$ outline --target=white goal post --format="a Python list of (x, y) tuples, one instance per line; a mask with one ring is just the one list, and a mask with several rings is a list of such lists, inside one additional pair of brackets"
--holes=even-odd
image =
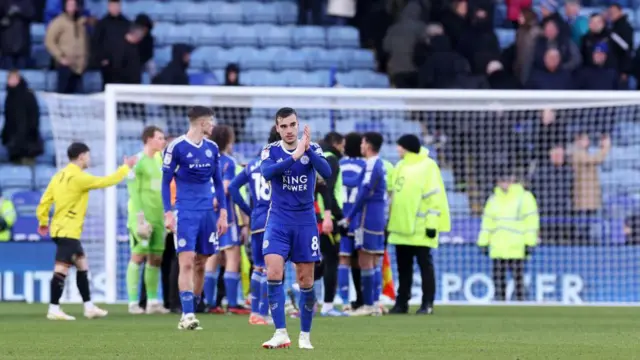
[[(234, 155), (242, 162), (252, 158), (266, 141), (277, 108), (287, 106), (296, 108), (302, 123), (311, 125), (315, 142), (331, 129), (346, 134), (351, 131), (380, 131), (386, 138), (380, 156), (396, 162), (395, 142), (400, 135), (410, 133), (418, 135), (441, 166), (452, 211), (453, 230), (440, 236), (441, 247), (433, 253), (437, 283), (436, 302), (455, 304), (483, 304), (492, 302), (497, 291), (492, 269), (496, 265), (475, 246), (484, 202), (493, 190), (498, 167), (505, 163), (536, 196), (542, 219), (541, 243), (524, 263), (525, 293), (520, 300), (528, 304), (553, 304), (640, 305), (640, 245), (633, 243), (639, 234), (629, 234), (634, 214), (640, 217), (640, 92), (413, 90), (385, 89), (229, 87), (130, 85), (108, 85), (104, 93), (90, 96), (46, 94), (59, 166), (63, 164), (65, 150), (71, 140), (86, 140), (92, 151), (96, 174), (112, 173), (122, 160), (120, 155), (138, 152), (142, 146), (139, 137), (143, 125), (158, 125), (172, 135), (181, 135), (188, 123), (183, 111), (187, 106), (202, 105), (214, 107), (218, 123), (232, 126), (237, 134)], [(128, 255), (123, 219), (126, 214), (126, 196), (122, 188), (111, 187), (92, 196), (97, 220), (87, 222), (84, 235), (95, 248), (89, 250), (93, 276), (103, 274), (91, 285), (101, 288), (104, 301), (111, 303), (125, 301), (124, 272)], [(607, 135), (612, 139), (613, 147), (594, 165), (597, 178), (583, 178), (587, 172), (572, 163), (576, 137), (582, 134), (591, 139), (591, 152), (598, 156), (600, 138)], [(420, 276), (416, 267), (412, 292), (412, 303), (420, 303)], [(519, 298), (512, 277), (505, 279), (507, 301)], [(398, 284), (394, 255), (391, 250), (395, 288)], [(552, 159), (560, 153), (565, 165), (555, 164)]]

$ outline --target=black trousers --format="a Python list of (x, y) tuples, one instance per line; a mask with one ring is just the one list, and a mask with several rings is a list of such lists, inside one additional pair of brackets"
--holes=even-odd
[(322, 274), (324, 289), (324, 303), (333, 303), (337, 289), (337, 272), (339, 261), (339, 243), (333, 243), (328, 235), (322, 234), (320, 236), (320, 248), (322, 255)]
[(519, 301), (524, 301), (526, 297), (524, 279), (524, 266), (525, 260), (515, 259), (493, 259), (493, 266), (492, 275), (495, 288), (494, 301), (506, 301), (506, 289), (507, 285), (506, 276), (508, 271), (511, 271), (515, 284), (515, 298)]
[[(165, 238), (165, 249), (162, 258), (161, 275), (163, 299), (164, 307), (170, 309), (178, 309), (182, 307), (179, 298), (178, 281), (179, 267), (174, 245), (174, 238), (173, 233), (168, 233)], [(139, 304), (143, 308), (145, 308), (147, 303), (146, 287), (143, 280)], [(144, 275), (144, 267), (143, 269), (143, 277)]]
[(396, 88), (407, 88), (412, 89), (418, 87), (418, 72), (402, 72), (400, 73), (396, 73), (391, 76), (393, 83)]
[(64, 66), (59, 66), (57, 69), (57, 92), (59, 93), (72, 94), (76, 93), (81, 92), (82, 88), (82, 75), (77, 74), (71, 70), (71, 68)]
[(397, 292), (396, 306), (407, 307), (411, 296), (411, 291), (413, 280), (413, 271), (414, 257), (418, 258), (417, 259), (421, 274), (422, 282), (422, 306), (430, 306), (434, 303), (436, 281), (434, 267), (429, 247), (425, 247), (401, 245), (396, 245), (396, 255), (399, 280), (399, 284)]

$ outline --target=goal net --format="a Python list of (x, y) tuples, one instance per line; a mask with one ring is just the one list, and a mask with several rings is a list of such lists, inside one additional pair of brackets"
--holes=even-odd
[[(332, 129), (341, 133), (375, 131), (383, 133), (385, 141), (380, 156), (395, 163), (399, 160), (395, 142), (403, 134), (417, 134), (441, 168), (451, 211), (452, 231), (440, 235), (440, 246), (433, 254), (437, 282), (436, 301), (443, 303), (481, 304), (503, 299), (515, 303), (520, 301), (538, 304), (640, 304), (640, 100), (640, 95), (634, 92), (429, 91), (283, 88), (109, 85), (105, 93), (94, 97), (47, 95), (59, 165), (64, 164), (66, 148), (71, 140), (83, 140), (91, 146), (94, 172), (98, 175), (113, 172), (124, 156), (139, 152), (142, 147), (140, 137), (144, 125), (155, 125), (164, 129), (169, 136), (178, 136), (187, 130), (186, 108), (203, 104), (215, 109), (217, 123), (233, 126), (236, 137), (232, 155), (242, 164), (257, 156), (267, 139), (276, 110), (284, 105), (296, 108), (302, 124), (309, 124), (316, 142)], [(497, 181), (507, 172), (536, 197), (540, 216), (539, 243), (524, 260), (506, 263), (492, 259), (477, 246), (484, 206), (488, 197), (494, 194)], [(83, 236), (90, 258), (95, 287), (111, 302), (126, 300), (125, 272), (129, 254), (126, 230), (127, 193), (122, 183), (119, 187), (94, 192), (90, 197), (90, 209)], [(421, 303), (421, 277), (416, 263), (412, 289), (412, 303)], [(394, 247), (389, 246), (395, 287), (399, 284)], [(516, 205), (500, 209), (502, 216), (512, 216), (518, 211)], [(519, 272), (524, 286), (516, 286)], [(292, 274), (288, 270), (287, 277), (291, 284)]]

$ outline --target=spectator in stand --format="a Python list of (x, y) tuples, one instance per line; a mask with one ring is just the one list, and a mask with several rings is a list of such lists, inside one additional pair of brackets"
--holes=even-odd
[(138, 14), (134, 22), (137, 25), (143, 30), (144, 35), (138, 46), (140, 55), (140, 61), (143, 66), (151, 75), (155, 75), (155, 69), (154, 64), (152, 60), (154, 55), (154, 47), (155, 41), (154, 36), (150, 33), (153, 28), (153, 23), (149, 16), (145, 14)]
[(224, 85), (227, 86), (240, 86), (239, 77), (239, 73), (240, 71), (238, 65), (234, 63), (229, 63), (231, 64), (228, 64), (225, 70), (225, 81)]
[(523, 9), (518, 20), (519, 24), (516, 34), (516, 51), (513, 69), (516, 76), (522, 84), (526, 83), (529, 78), (533, 64), (534, 55), (537, 39), (543, 33), (539, 25), (537, 16), (530, 7), (525, 9)]
[(15, 223), (17, 218), (17, 214), (13, 203), (10, 199), (3, 197), (2, 188), (0, 188), (0, 242), (7, 242), (12, 240), (12, 228)]
[(191, 54), (193, 47), (186, 44), (179, 43), (172, 46), (172, 61), (154, 77), (152, 81), (153, 84), (172, 85), (189, 85), (189, 77), (187, 73), (187, 69), (189, 66)]
[(511, 73), (506, 71), (500, 61), (494, 60), (488, 63), (486, 71), (487, 79), (491, 89), (497, 89), (512, 90), (521, 89), (522, 87), (517, 78)]
[(630, 216), (626, 218), (623, 226), (623, 232), (625, 236), (625, 245), (640, 245), (640, 213), (635, 213)]
[(31, 51), (31, 35), (30, 28), (31, 22), (35, 15), (32, 0), (5, 0), (0, 2), (0, 38), (1, 68), (6, 69), (12, 69), (14, 68), (23, 69), (27, 67)]
[(418, 81), (419, 88), (436, 89), (457, 87), (453, 84), (459, 83), (461, 79), (465, 76), (469, 65), (467, 60), (458, 53), (452, 50), (449, 38), (445, 35), (439, 35), (429, 39), (429, 43), (426, 45), (428, 54), (425, 56), (424, 61), (419, 68)]
[(611, 139), (607, 134), (601, 138), (599, 151), (593, 155), (589, 151), (590, 140), (587, 131), (582, 131), (576, 135), (572, 157), (572, 165), (574, 172), (573, 199), (574, 213), (577, 221), (576, 228), (576, 238), (579, 244), (587, 245), (591, 243), (590, 232), (590, 225), (594, 220), (602, 206), (601, 184), (599, 179), (598, 168), (606, 159), (611, 147)]
[(602, 43), (596, 46), (592, 55), (592, 60), (589, 65), (583, 65), (577, 72), (575, 76), (576, 88), (580, 90), (622, 90), (620, 78), (615, 68), (606, 66), (608, 51), (608, 47), (607, 43)]
[(8, 73), (7, 82), (7, 93), (4, 104), (5, 123), (1, 135), (2, 143), (6, 148), (11, 162), (26, 164), (32, 164), (34, 158), (44, 153), (44, 146), (39, 127), (40, 114), (38, 104), (35, 95), (29, 88), (27, 83), (17, 70), (13, 70)]
[(534, 159), (540, 162), (548, 161), (549, 151), (554, 147), (560, 145), (564, 146), (567, 142), (567, 124), (559, 117), (557, 112), (551, 109), (545, 109), (540, 112), (540, 121), (535, 123), (534, 130)]
[(563, 145), (557, 144), (546, 153), (546, 158), (542, 160), (535, 172), (531, 181), (531, 188), (538, 202), (541, 217), (547, 220), (542, 222), (541, 233), (541, 239), (546, 244), (564, 244), (571, 239), (573, 233), (571, 223), (565, 218), (571, 213), (573, 177), (571, 169), (566, 163), (565, 152)]
[(520, 19), (524, 10), (526, 9), (530, 9), (532, 5), (532, 0), (506, 0), (507, 12), (507, 20), (511, 22), (517, 30), (522, 24)]
[[(237, 136), (238, 141), (241, 141), (244, 130), (245, 120), (249, 115), (249, 109), (245, 108), (225, 107), (218, 107), (213, 109), (219, 120), (219, 124), (224, 124), (230, 126), (234, 129), (234, 132)], [(237, 63), (230, 63), (226, 66), (225, 75), (224, 86), (241, 86), (239, 79), (240, 79), (240, 69)]]
[(565, 14), (570, 31), (570, 35), (573, 42), (580, 48), (582, 38), (587, 32), (589, 28), (588, 21), (584, 16), (580, 15), (580, 9), (581, 7), (580, 0), (567, 0), (565, 3)]
[(389, 55), (388, 67), (387, 68), (393, 84), (396, 88), (417, 88), (417, 70), (413, 60), (414, 49), (419, 42), (424, 41), (425, 35), (426, 24), (421, 21), (421, 14), (420, 5), (415, 2), (409, 2), (405, 7), (402, 12), (400, 20), (389, 28), (383, 42), (383, 48)]
[(457, 0), (452, 2), (450, 7), (444, 12), (441, 19), (445, 34), (450, 38), (451, 45), (454, 49), (457, 48), (458, 42), (464, 32), (467, 25), (468, 5), (467, 0)]
[[(322, 25), (323, 7), (323, 1), (319, 0), (300, 0), (298, 3), (298, 25)], [(354, 1), (352, 0), (338, 0), (341, 1)], [(312, 19), (309, 22), (309, 16)]]
[[(610, 32), (606, 27), (605, 20), (602, 14), (597, 13), (590, 15), (588, 32), (583, 37), (581, 43), (581, 52), (584, 65), (593, 65), (593, 59), (592, 55), (596, 47), (602, 44), (611, 45), (612, 41)], [(618, 61), (615, 54), (608, 54), (606, 66), (616, 68)], [(612, 49), (610, 45), (608, 49)]]
[(65, 0), (65, 11), (56, 17), (50, 24), (46, 31), (45, 44), (48, 51), (55, 60), (57, 72), (57, 92), (62, 93), (71, 94), (80, 92), (82, 87), (82, 75), (87, 66), (88, 52), (88, 38), (85, 23), (85, 18), (79, 14), (76, 0)]
[[(46, 0), (46, 5), (44, 12), (44, 23), (47, 28), (50, 22), (59, 15), (64, 12), (64, 6), (65, 0)], [(77, 0), (77, 8), (79, 13), (86, 19), (88, 24), (92, 26), (95, 25), (96, 21), (95, 17), (92, 16), (90, 12), (86, 7), (83, 0)]]
[(487, 65), (492, 60), (499, 59), (501, 51), (498, 39), (493, 30), (493, 25), (490, 21), (487, 12), (483, 9), (477, 9), (471, 17), (469, 23), (460, 39), (457, 49), (469, 62), (473, 74), (485, 74)]
[(573, 89), (574, 86), (571, 71), (561, 68), (560, 64), (562, 60), (560, 52), (555, 48), (549, 48), (544, 55), (544, 69), (534, 69), (526, 85), (526, 89), (541, 90), (566, 90)]
[(614, 3), (608, 7), (608, 16), (611, 23), (611, 36), (612, 42), (611, 51), (615, 56), (618, 62), (616, 67), (621, 79), (625, 84), (628, 80), (628, 75), (631, 70), (631, 58), (634, 42), (634, 31), (632, 26), (629, 22), (627, 15), (623, 13), (620, 4)]
[(92, 53), (94, 64), (100, 68), (103, 82), (103, 88), (108, 83), (116, 83), (119, 76), (118, 72), (119, 70), (118, 65), (114, 64), (113, 54), (122, 53), (123, 39), (130, 29), (131, 22), (121, 12), (121, 5), (120, 0), (108, 0), (108, 12), (97, 24), (94, 30), (91, 43)]
[[(327, 5), (327, 14), (332, 17), (335, 25), (346, 25), (348, 20), (352, 18), (356, 15), (356, 0), (328, 0)], [(318, 0), (304, 0), (300, 2), (314, 1), (318, 2)]]
[(140, 58), (139, 48), (138, 46), (144, 35), (144, 29), (137, 25), (133, 25), (127, 33), (123, 37), (119, 43), (115, 43), (116, 47), (113, 52), (109, 54), (110, 81), (111, 83), (128, 84), (140, 84), (143, 67)]
[(559, 32), (562, 37), (570, 37), (571, 33), (571, 30), (569, 26), (565, 21), (562, 15), (559, 13), (557, 0), (542, 0), (540, 6), (540, 11), (542, 15), (541, 24), (542, 22), (543, 28), (546, 22), (550, 21), (554, 21), (558, 26)]
[(534, 52), (534, 60), (533, 67), (540, 69), (546, 68), (544, 60), (549, 49), (554, 48), (559, 51), (562, 62), (560, 68), (572, 72), (580, 66), (582, 62), (579, 50), (575, 44), (571, 41), (569, 37), (564, 35), (560, 32), (556, 21), (550, 20), (543, 23), (543, 35), (537, 39)]

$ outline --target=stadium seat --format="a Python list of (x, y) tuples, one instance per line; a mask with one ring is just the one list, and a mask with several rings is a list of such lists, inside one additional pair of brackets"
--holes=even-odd
[(498, 38), (499, 43), (501, 48), (506, 48), (513, 44), (515, 40), (515, 30), (511, 29), (495, 29), (496, 35)]
[(31, 169), (27, 166), (13, 165), (0, 165), (0, 174), (3, 174), (0, 177), (0, 187), (5, 188), (32, 188), (32, 173)]
[(609, 155), (605, 161), (603, 165), (603, 170), (612, 170), (635, 169), (640, 170), (640, 159), (637, 154), (640, 154), (640, 146), (624, 146), (626, 147), (613, 146), (611, 150)]
[(276, 26), (264, 25), (262, 26), (258, 26), (259, 31), (258, 34), (260, 45), (264, 47), (273, 46), (291, 46), (292, 40), (292, 34), (294, 27), (286, 26)]
[(117, 190), (117, 196), (118, 212), (120, 216), (127, 216), (128, 210), (128, 200), (129, 198), (128, 193), (126, 188), (122, 188), (118, 187)]
[(144, 128), (143, 122), (137, 119), (123, 119), (118, 121), (117, 127), (118, 135), (124, 138), (133, 138), (138, 139), (141, 135)]
[(309, 124), (311, 128), (312, 134), (312, 138), (318, 139), (322, 139), (328, 132), (332, 131), (331, 126), (331, 122), (325, 118), (319, 117), (321, 118), (310, 118), (306, 120)]
[(225, 34), (228, 30), (227, 25), (214, 26), (202, 25), (194, 29), (193, 30), (193, 41), (194, 45), (201, 46), (206, 45), (221, 46), (225, 45)]
[(33, 61), (36, 68), (42, 69), (46, 68), (50, 65), (51, 57), (45, 46), (41, 44), (36, 44), (32, 46), (31, 53), (31, 57)]
[(211, 58), (215, 57), (217, 53), (224, 50), (220, 47), (207, 46), (203, 46), (197, 48), (192, 52), (190, 60), (190, 65), (196, 68), (202, 69), (206, 69), (210, 66), (209, 61)]
[(263, 50), (254, 49), (245, 53), (239, 60), (240, 67), (243, 71), (248, 70), (271, 70), (273, 67), (274, 60), (279, 58), (278, 54), (284, 54), (290, 49), (281, 47), (270, 47)]
[(102, 77), (100, 73), (96, 71), (88, 71), (83, 76), (83, 88), (84, 92), (89, 93), (102, 92)]
[(194, 43), (195, 38), (192, 34), (194, 33), (194, 29), (200, 26), (197, 24), (184, 24), (182, 25), (175, 25), (169, 28), (169, 31), (165, 38), (167, 43), (171, 44), (180, 43), (185, 43), (190, 44)]
[(265, 118), (261, 117), (251, 117), (246, 119), (244, 131), (245, 132), (245, 136), (252, 140), (260, 143), (264, 143), (264, 139), (265, 135), (269, 133), (273, 123)]
[(213, 23), (242, 23), (243, 19), (242, 7), (241, 4), (237, 4), (224, 2), (216, 3), (215, 7), (212, 13), (211, 12)]
[(327, 42), (327, 46), (330, 48), (360, 48), (360, 42), (359, 33), (356, 28), (347, 26), (334, 26), (328, 28), (326, 36)]
[(299, 26), (293, 33), (293, 44), (295, 47), (310, 46), (315, 46), (324, 47), (326, 42), (326, 38), (325, 29), (319, 26)]
[(294, 49), (283, 49), (276, 57), (273, 62), (273, 66), (275, 70), (303, 70), (307, 68), (307, 62), (313, 60), (308, 58), (307, 59), (307, 55)]
[(338, 83), (344, 86), (349, 87), (374, 88), (382, 88), (389, 87), (388, 77), (382, 74), (379, 74), (372, 71), (362, 70), (356, 70), (346, 73), (339, 73), (336, 75)]
[(274, 24), (278, 22), (278, 10), (276, 4), (268, 3), (264, 4), (257, 2), (250, 1), (241, 3), (242, 9), (243, 18), (244, 22), (248, 24), (265, 23), (272, 23)]
[(54, 139), (53, 138), (53, 134), (52, 125), (49, 117), (47, 116), (42, 116), (41, 114), (40, 121), (40, 132), (41, 136), (45, 141)]
[(259, 44), (258, 32), (253, 26), (239, 25), (228, 25), (225, 34), (225, 42), (228, 47), (243, 46), (258, 46)]
[(209, 58), (207, 62), (210, 69), (223, 69), (230, 63), (239, 63), (239, 53), (234, 49), (230, 49), (226, 50), (222, 48), (211, 53), (211, 57)]
[(277, 6), (278, 22), (283, 25), (289, 25), (296, 24), (298, 17), (298, 8), (296, 4), (288, 1), (279, 1), (274, 4)]
[(350, 59), (345, 63), (346, 67), (346, 70), (355, 70), (359, 69), (370, 70), (375, 70), (376, 66), (376, 62), (375, 57), (372, 51), (364, 49), (355, 49), (349, 51)]
[(269, 71), (255, 70), (257, 71), (250, 71), (242, 75), (241, 81), (244, 81), (244, 84), (256, 86), (287, 86), (287, 82), (285, 78), (278, 73), (274, 73)]
[(170, 45), (168, 45), (163, 47), (157, 48), (155, 48), (154, 56), (154, 60), (159, 68), (162, 68), (168, 64), (171, 60), (172, 54), (172, 50)]
[(466, 193), (456, 192), (448, 192), (447, 195), (450, 207), (450, 211), (452, 215), (465, 216), (470, 215), (470, 206), (469, 199)]
[(357, 119), (345, 118), (343, 119), (339, 119), (335, 121), (335, 130), (340, 133), (345, 134), (354, 131), (356, 122), (357, 122)]
[(324, 87), (328, 83), (328, 79), (322, 77), (322, 74), (318, 73), (309, 73), (304, 71), (292, 70), (282, 71), (281, 75), (286, 79), (288, 86), (297, 87)]
[(619, 122), (615, 124), (613, 134), (613, 142), (617, 145), (623, 146), (640, 145), (640, 123), (628, 122)]
[(37, 70), (24, 70), (20, 72), (22, 76), (26, 81), (31, 89), (37, 91), (42, 91), (46, 90), (47, 84), (45, 72)]
[(367, 119), (356, 122), (355, 127), (355, 131), (362, 133), (369, 132), (376, 132), (383, 133), (388, 132), (386, 124), (379, 120), (370, 119)]
[(178, 5), (172, 2), (144, 1), (137, 1), (138, 7), (139, 7), (137, 13), (131, 16), (131, 19), (135, 19), (136, 16), (141, 13), (147, 13), (151, 12), (150, 16), (153, 20), (157, 21), (161, 21), (174, 22), (178, 19), (178, 14), (182, 12), (182, 6), (175, 6)]
[(449, 192), (453, 192), (455, 188), (455, 184), (453, 172), (449, 170), (445, 169), (442, 169), (441, 174), (445, 187), (445, 189)]
[(179, 7), (176, 10), (177, 17), (177, 21), (184, 23), (190, 23), (194, 22), (207, 23), (212, 20), (212, 13), (216, 10), (219, 3), (217, 2), (186, 2), (184, 3), (174, 3)]
[(52, 166), (42, 165), (36, 165), (34, 174), (35, 186), (37, 188), (42, 188), (47, 186), (50, 180), (57, 171), (56, 167)]
[(309, 48), (305, 47), (298, 50), (312, 55), (313, 61), (309, 64), (311, 69), (340, 69), (344, 66), (346, 66), (345, 51), (341, 49), (327, 50), (320, 48)]
[(31, 37), (34, 44), (39, 44), (44, 43), (44, 39), (46, 34), (46, 29), (44, 24), (40, 23), (33, 23), (30, 25), (31, 33)]
[(37, 156), (36, 160), (38, 164), (53, 165), (55, 164), (55, 159), (56, 151), (54, 141), (50, 140), (44, 142), (44, 153), (38, 157)]
[(154, 23), (153, 33), (155, 40), (155, 46), (169, 45), (172, 44), (168, 41), (169, 33), (173, 27), (173, 23), (160, 22)]

